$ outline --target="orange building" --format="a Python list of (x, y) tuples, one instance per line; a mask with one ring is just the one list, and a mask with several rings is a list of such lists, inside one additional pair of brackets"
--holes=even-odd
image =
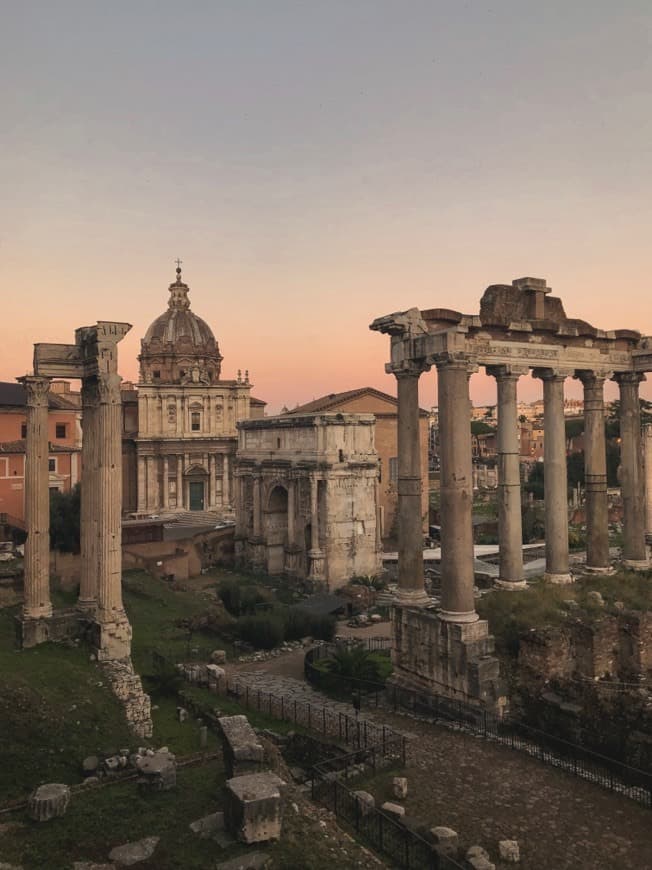
[[(286, 412), (292, 415), (324, 412), (371, 413), (375, 415), (375, 446), (380, 459), (379, 505), (381, 516), (381, 536), (385, 539), (395, 539), (397, 534), (397, 512), (398, 496), (397, 489), (398, 467), (397, 453), (398, 403), (395, 397), (370, 387), (353, 390), (324, 396)], [(428, 435), (429, 413), (421, 408), (420, 414), (421, 467), (422, 479), (422, 515), (425, 529), (427, 529), (429, 489), (428, 462)]]
[[(21, 527), (24, 519), (24, 487), (26, 420), (26, 394), (23, 386), (17, 383), (0, 382), (0, 515), (6, 515), (6, 522)], [(81, 466), (81, 419), (79, 395), (71, 392), (68, 382), (52, 382), (49, 400), (49, 487), (66, 493), (79, 481)]]

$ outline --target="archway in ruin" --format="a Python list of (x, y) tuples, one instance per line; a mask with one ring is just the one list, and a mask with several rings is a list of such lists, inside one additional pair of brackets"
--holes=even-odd
[(278, 574), (283, 572), (285, 568), (285, 549), (288, 538), (288, 491), (284, 486), (277, 484), (271, 490), (264, 515), (264, 535), (267, 546), (267, 570), (269, 574)]

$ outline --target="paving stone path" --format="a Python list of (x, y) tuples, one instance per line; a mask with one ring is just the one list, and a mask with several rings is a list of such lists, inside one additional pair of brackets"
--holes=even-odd
[[(521, 845), (521, 869), (526, 870), (638, 870), (652, 867), (652, 811), (630, 800), (541, 763), (523, 753), (463, 733), (382, 710), (366, 711), (360, 716), (376, 724), (385, 724), (408, 736), (408, 796), (404, 803), (408, 814), (429, 825), (445, 825), (459, 831), (461, 843), (467, 846), (480, 843), (496, 858), (498, 840), (515, 838)], [(352, 706), (326, 698), (306, 683), (285, 675), (259, 671), (240, 671), (232, 674), (252, 689), (324, 706), (334, 711), (355, 715)], [(391, 775), (380, 775), (369, 788), (382, 800), (391, 799)]]

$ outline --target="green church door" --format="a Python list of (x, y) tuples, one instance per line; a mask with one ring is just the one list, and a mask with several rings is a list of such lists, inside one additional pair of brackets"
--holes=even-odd
[(204, 509), (204, 482), (189, 482), (189, 506), (191, 511), (200, 511)]

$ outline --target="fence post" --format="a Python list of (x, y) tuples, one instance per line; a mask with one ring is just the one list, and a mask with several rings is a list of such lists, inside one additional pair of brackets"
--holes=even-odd
[(284, 719), (284, 695), (281, 695), (281, 719)]
[(487, 715), (486, 710), (483, 710), (483, 725), (484, 737), (486, 740), (487, 736)]
[(360, 729), (360, 723), (359, 718), (356, 722), (357, 729), (356, 740), (356, 748), (360, 748), (361, 744)]
[(386, 754), (386, 727), (383, 723), (382, 730), (382, 736), (383, 756), (387, 755)]
[(326, 708), (322, 706), (322, 715), (323, 729), (322, 733), (326, 736)]
[(312, 728), (311, 727), (311, 706), (309, 702), (308, 703), (308, 729)]

